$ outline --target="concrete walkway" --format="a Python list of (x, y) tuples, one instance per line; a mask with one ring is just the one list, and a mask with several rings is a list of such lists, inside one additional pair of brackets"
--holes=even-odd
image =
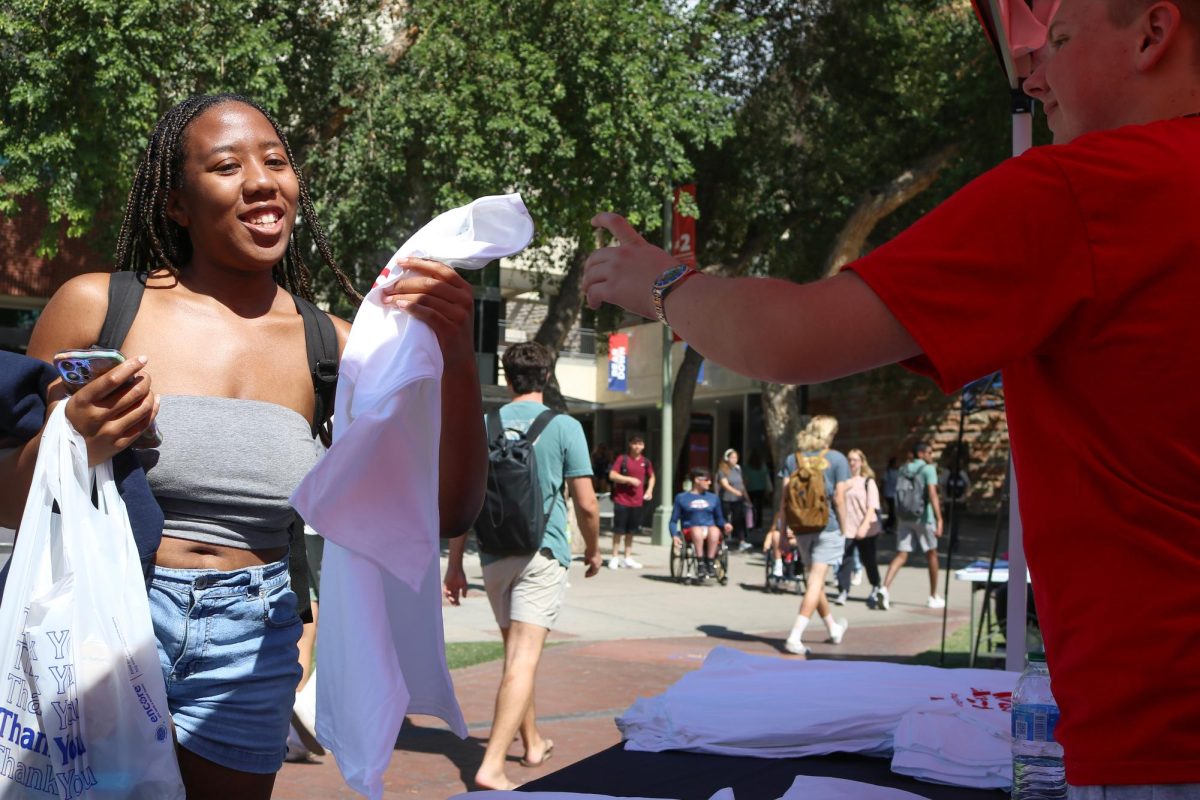
[[(676, 584), (668, 574), (667, 552), (642, 543), (635, 554), (646, 565), (644, 570), (605, 570), (585, 581), (581, 563), (572, 564), (566, 605), (540, 667), (536, 700), (539, 725), (557, 747), (547, 767), (526, 770), (518, 765), (519, 743), (510, 750), (510, 778), (528, 781), (616, 744), (620, 737), (613, 722), (636, 698), (658, 693), (700, 664), (710, 650), (718, 645), (794, 659), (780, 649), (800, 603), (798, 596), (763, 592), (764, 561), (757, 551), (732, 555), (729, 585), (691, 586)], [(440, 799), (468, 789), (486, 744), (501, 664), (494, 661), (454, 672), (455, 688), (470, 729), (468, 740), (459, 741), (437, 720), (415, 716), (402, 732), (386, 778), (386, 797)], [(824, 626), (814, 620), (806, 637), (815, 658), (903, 659), (940, 646), (942, 612), (925, 608), (929, 584), (923, 558), (916, 557), (901, 572), (893, 588), (892, 610), (885, 612), (866, 608), (867, 585), (853, 589), (850, 602), (833, 613), (851, 621), (842, 645), (823, 644)], [(483, 588), (478, 559), (468, 556), (466, 567), (471, 589), (462, 606), (442, 609), (448, 642), (499, 640)], [(320, 764), (286, 765), (279, 776), (274, 797), (284, 799), (357, 797), (342, 782), (331, 756)], [(984, 520), (966, 526), (957, 567), (990, 551), (990, 522)], [(951, 588), (950, 631), (966, 623), (969, 598), (964, 583)], [(892, 553), (882, 548), (895, 540), (884, 536), (879, 557), (885, 566)]]

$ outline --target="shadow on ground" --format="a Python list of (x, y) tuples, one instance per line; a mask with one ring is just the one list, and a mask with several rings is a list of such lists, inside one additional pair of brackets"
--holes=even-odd
[(406, 752), (443, 755), (454, 765), (464, 786), (469, 787), (474, 786), (474, 779), (483, 758), (488, 739), (474, 736), (461, 739), (448, 729), (436, 727), (426, 727), (414, 724), (410, 719), (406, 718), (396, 742), (394, 750)]
[(701, 625), (696, 628), (707, 637), (731, 641), (761, 643), (781, 652), (787, 652), (783, 649), (784, 639), (779, 637), (770, 637), (733, 630), (721, 625)]

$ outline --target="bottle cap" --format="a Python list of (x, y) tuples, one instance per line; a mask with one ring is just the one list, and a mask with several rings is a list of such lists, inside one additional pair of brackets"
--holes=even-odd
[(1028, 661), (1032, 663), (1046, 663), (1046, 656), (1044, 651), (1032, 651), (1027, 654)]

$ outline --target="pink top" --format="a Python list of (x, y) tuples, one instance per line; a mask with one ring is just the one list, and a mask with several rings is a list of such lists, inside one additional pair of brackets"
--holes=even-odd
[(876, 509), (876, 519), (866, 532), (867, 537), (878, 535), (883, 530), (879, 519), (880, 503), (878, 487), (875, 480), (858, 476), (851, 478), (846, 495), (846, 516), (844, 534), (849, 538), (857, 538), (857, 532), (863, 521), (868, 515), (868, 509)]

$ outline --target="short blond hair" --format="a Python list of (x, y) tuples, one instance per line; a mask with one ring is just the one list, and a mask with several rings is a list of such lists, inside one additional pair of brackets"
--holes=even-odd
[(796, 437), (797, 448), (802, 451), (812, 451), (824, 449), (830, 447), (839, 427), (837, 418), (829, 415), (817, 415), (812, 418), (806, 426)]

